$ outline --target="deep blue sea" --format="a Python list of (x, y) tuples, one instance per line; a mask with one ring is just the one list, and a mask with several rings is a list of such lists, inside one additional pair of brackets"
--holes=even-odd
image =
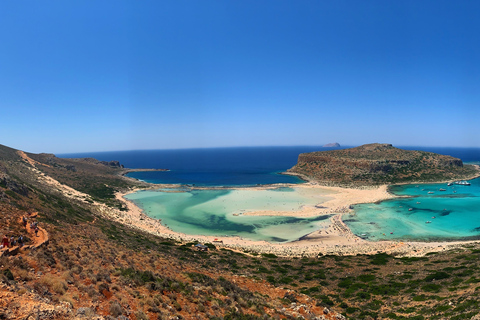
[[(294, 147), (243, 147), (221, 148), (193, 149), (161, 150), (147, 150), (61, 154), (57, 156), (67, 158), (90, 157), (105, 161), (117, 160), (127, 168), (144, 168), (169, 169), (169, 172), (140, 172), (130, 173), (129, 176), (149, 182), (154, 183), (181, 184), (194, 184), (200, 186), (232, 186), (283, 183), (301, 183), (301, 180), (295, 177), (277, 174), (294, 166), (300, 153), (329, 150), (335, 149), (316, 146), (296, 146)], [(415, 147), (399, 147), (406, 149), (423, 150), (457, 157), (466, 162), (480, 161), (480, 148), (437, 148)]]
[(91, 157), (104, 161), (117, 160), (127, 168), (144, 168), (169, 169), (169, 172), (137, 172), (129, 173), (128, 176), (152, 183), (179, 184), (186, 184), (200, 186), (253, 186), (259, 184), (292, 183), (299, 183), (303, 181), (297, 177), (278, 174), (296, 165), (299, 153), (335, 149), (310, 146), (303, 147), (250, 147), (195, 149), (127, 151), (90, 153), (64, 154), (58, 156), (71, 158), (84, 157)]
[[(242, 216), (242, 211), (271, 209), (275, 210), (275, 206), (295, 206), (310, 200), (297, 192), (293, 195), (290, 188), (279, 188), (277, 192), (225, 190), (191, 190), (186, 188), (183, 193), (170, 193), (160, 190), (153, 192), (143, 191), (127, 196), (151, 216), (160, 219), (174, 231), (190, 234), (221, 235), (238, 235), (246, 238), (276, 242), (292, 241), (315, 230), (320, 220), (295, 218)], [(63, 154), (58, 157), (92, 157), (103, 161), (117, 160), (128, 168), (154, 168), (171, 169), (167, 172), (136, 172), (128, 175), (152, 183), (181, 184), (203, 186), (247, 186), (280, 183), (302, 183), (297, 177), (277, 174), (294, 166), (300, 153), (332, 149), (312, 146), (300, 147), (258, 147), (131, 151)], [(397, 194), (413, 196), (413, 198), (395, 199), (373, 204), (356, 205), (354, 215), (344, 215), (344, 220), (354, 233), (370, 240), (428, 240), (480, 238), (480, 179), (471, 180), (471, 186), (454, 186), (448, 187), (444, 184), (430, 184), (394, 186), (391, 191)], [(421, 150), (454, 156), (468, 163), (480, 163), (480, 148), (440, 148), (400, 147), (404, 149)]]

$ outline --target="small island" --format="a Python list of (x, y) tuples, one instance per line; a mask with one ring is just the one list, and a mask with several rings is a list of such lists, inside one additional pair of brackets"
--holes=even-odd
[(342, 146), (337, 142), (333, 143), (328, 143), (322, 146), (325, 148), (338, 148)]

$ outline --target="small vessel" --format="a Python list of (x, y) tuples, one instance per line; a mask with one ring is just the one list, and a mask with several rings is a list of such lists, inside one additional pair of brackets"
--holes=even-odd
[(448, 186), (452, 186), (453, 184), (454, 183), (450, 182), (446, 185)]
[(433, 216), (432, 215), (432, 219), (435, 219), (437, 217)]
[(428, 194), (434, 194), (434, 192), (433, 191), (429, 191)]
[(470, 186), (471, 184), (469, 182), (465, 181), (455, 181), (454, 184), (459, 185)]
[(431, 221), (427, 221), (424, 223), (428, 224), (432, 222)]
[(439, 191), (446, 191), (446, 189), (442, 188), (440, 188)]
[(408, 211), (413, 211), (413, 208), (409, 208)]
[(416, 204), (420, 204), (420, 202), (416, 202)]

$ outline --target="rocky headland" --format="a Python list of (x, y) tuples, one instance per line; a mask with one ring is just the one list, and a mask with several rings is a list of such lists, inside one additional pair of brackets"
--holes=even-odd
[(423, 151), (405, 150), (394, 147), (390, 144), (372, 143), (349, 149), (324, 151), (300, 154), (296, 165), (287, 172), (292, 173), (325, 185), (333, 185), (355, 187), (402, 183), (414, 183), (455, 180), (475, 177), (480, 173), (477, 166), (464, 165), (462, 160), (450, 156), (437, 154)]

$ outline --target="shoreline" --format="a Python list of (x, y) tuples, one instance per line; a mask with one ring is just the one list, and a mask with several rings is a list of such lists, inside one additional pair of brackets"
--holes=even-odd
[[(135, 172), (168, 172), (171, 170), (169, 169), (144, 169), (140, 168), (136, 169), (124, 169), (118, 174), (125, 177), (128, 173)], [(139, 179), (133, 178), (134, 179), (138, 180)]]
[[(423, 242), (394, 240), (374, 241), (365, 240), (355, 235), (342, 220), (344, 214), (351, 212), (350, 206), (361, 203), (371, 203), (399, 197), (388, 192), (388, 186), (384, 185), (376, 188), (369, 188), (361, 189), (321, 186), (310, 182), (302, 184), (281, 184), (284, 186), (320, 189), (331, 192), (328, 196), (332, 198), (314, 207), (309, 207), (301, 212), (289, 212), (284, 215), (300, 217), (331, 215), (329, 219), (323, 221), (320, 228), (294, 241), (283, 243), (272, 243), (265, 241), (257, 241), (234, 236), (218, 236), (190, 235), (174, 232), (158, 220), (148, 216), (133, 202), (123, 197), (146, 188), (135, 188), (128, 191), (116, 193), (116, 199), (127, 205), (128, 213), (122, 212), (123, 218), (119, 221), (159, 236), (183, 243), (196, 241), (204, 243), (212, 243), (217, 246), (234, 250), (240, 250), (246, 253), (271, 253), (281, 256), (295, 257), (304, 256), (317, 256), (321, 254), (351, 255), (362, 254), (375, 254), (383, 252), (401, 256), (421, 256), (431, 252), (436, 252), (461, 247), (479, 241), (445, 241)], [(274, 211), (265, 210), (255, 212), (243, 213), (249, 215), (282, 215)], [(280, 185), (268, 186), (249, 187), (254, 190), (277, 189)], [(162, 185), (151, 185), (150, 189), (160, 189), (166, 187)], [(197, 189), (210, 189), (205, 187)]]

